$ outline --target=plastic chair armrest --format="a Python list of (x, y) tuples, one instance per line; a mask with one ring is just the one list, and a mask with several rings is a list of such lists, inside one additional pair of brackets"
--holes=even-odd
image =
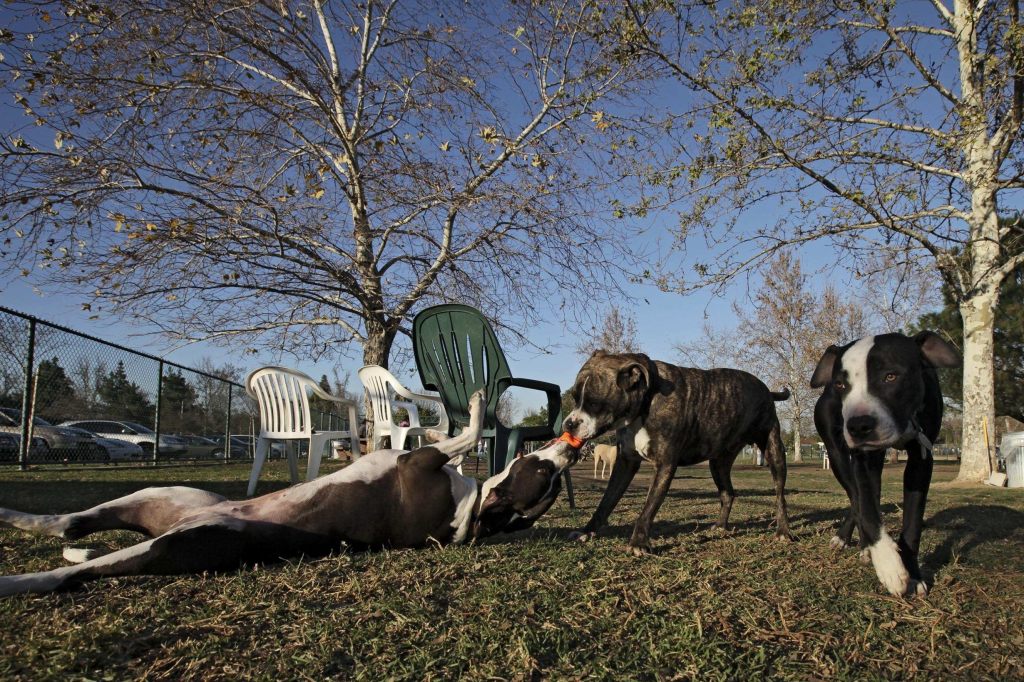
[[(555, 384), (538, 380), (519, 378), (512, 378), (509, 385), (546, 392), (548, 399), (548, 407), (549, 423), (547, 428), (554, 431), (561, 419), (561, 390), (559, 386)], [(542, 428), (540, 427), (529, 427), (532, 428)]]

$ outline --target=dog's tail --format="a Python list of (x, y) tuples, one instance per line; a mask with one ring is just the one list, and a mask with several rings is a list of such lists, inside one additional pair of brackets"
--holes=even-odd
[(791, 395), (789, 388), (784, 387), (782, 391), (776, 392), (772, 392), (770, 391), (773, 401), (784, 401), (789, 399)]

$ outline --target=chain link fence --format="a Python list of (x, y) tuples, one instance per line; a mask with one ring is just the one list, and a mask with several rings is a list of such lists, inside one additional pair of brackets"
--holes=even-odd
[[(240, 384), (226, 377), (189, 368), (0, 306), (0, 463), (36, 464), (105, 463), (125, 461), (224, 460), (251, 459), (259, 426), (259, 409)], [(342, 416), (325, 412), (313, 416), (322, 429), (341, 429)]]

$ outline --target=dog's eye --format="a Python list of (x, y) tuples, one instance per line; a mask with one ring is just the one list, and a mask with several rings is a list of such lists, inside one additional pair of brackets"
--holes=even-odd
[(841, 380), (838, 380), (834, 382), (835, 389), (840, 390), (840, 391), (845, 390), (847, 387), (847, 383)]
[(885, 382), (890, 383), (896, 381), (899, 375), (896, 373), (890, 372), (885, 375), (884, 380)]

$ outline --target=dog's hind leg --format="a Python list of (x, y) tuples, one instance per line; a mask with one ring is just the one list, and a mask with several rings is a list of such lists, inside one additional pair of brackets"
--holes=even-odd
[(735, 456), (731, 458), (723, 458), (712, 459), (709, 463), (712, 476), (719, 493), (721, 505), (719, 521), (713, 527), (723, 531), (728, 530), (728, 522), (732, 506), (736, 496), (731, 480), (731, 469)]
[[(830, 542), (831, 546), (837, 550), (851, 545), (853, 532), (858, 523), (859, 514), (858, 509), (859, 504), (853, 476), (852, 464), (849, 454), (844, 451), (835, 451), (829, 450), (827, 454), (833, 474), (846, 493), (850, 504), (847, 513)], [(861, 538), (862, 549), (866, 546)]]
[(785, 449), (781, 437), (781, 426), (776, 418), (768, 433), (761, 442), (757, 443), (768, 463), (774, 482), (777, 504), (776, 524), (777, 522), (776, 536), (791, 540), (795, 539), (788, 526), (788, 517), (785, 496), (785, 487), (787, 474)]
[(253, 535), (246, 522), (230, 519), (219, 518), (192, 523), (152, 539), (79, 564), (42, 572), (0, 577), (0, 597), (24, 593), (41, 593), (70, 588), (87, 581), (107, 576), (180, 574), (232, 569), (240, 565), (252, 548)]
[(124, 529), (137, 531), (154, 537), (163, 533), (176, 524), (184, 514), (226, 500), (223, 496), (192, 488), (182, 487), (149, 488), (96, 506), (81, 512), (52, 515), (38, 515), (0, 508), (0, 525), (26, 531), (72, 540), (78, 539), (99, 531)]

